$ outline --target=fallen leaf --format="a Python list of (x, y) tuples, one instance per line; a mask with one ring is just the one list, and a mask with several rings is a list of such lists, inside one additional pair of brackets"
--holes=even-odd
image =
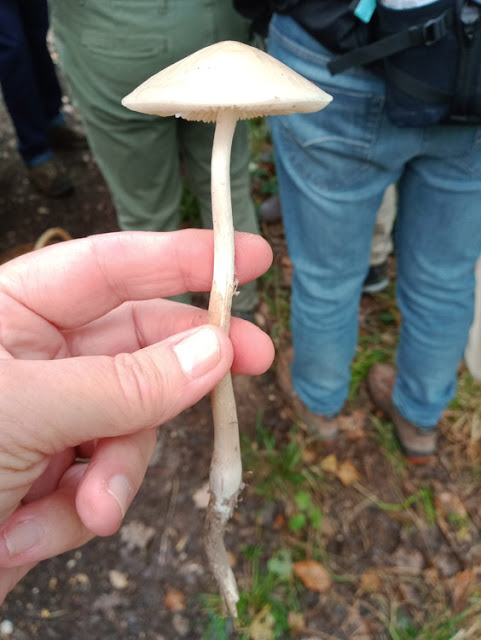
[(271, 612), (269, 605), (266, 605), (253, 619), (247, 630), (249, 639), (252, 640), (273, 640), (275, 636), (274, 635), (275, 619)]
[(338, 462), (335, 454), (330, 454), (321, 461), (321, 469), (329, 473), (336, 473), (338, 468)]
[(469, 589), (476, 579), (476, 573), (472, 570), (466, 570), (456, 574), (452, 580), (451, 585), (451, 595), (453, 603), (453, 607), (456, 613), (459, 613), (465, 609), (467, 605), (466, 599)]
[(434, 587), (439, 583), (439, 574), (438, 570), (434, 567), (429, 567), (423, 571), (422, 570), (422, 575), (425, 581), (429, 586)]
[(349, 461), (345, 461), (339, 465), (336, 475), (341, 482), (346, 486), (348, 486), (360, 480), (360, 475), (355, 466)]
[(365, 437), (364, 427), (365, 421), (365, 412), (362, 408), (354, 411), (348, 416), (338, 416), (339, 429), (347, 434), (348, 439), (353, 440), (359, 440)]
[(315, 463), (315, 462), (317, 458), (317, 454), (315, 450), (305, 447), (302, 451), (302, 459), (303, 463), (309, 466)]
[(306, 628), (305, 618), (303, 613), (299, 612), (290, 611), (288, 615), (288, 619), (287, 620), (290, 630), (295, 633), (302, 633)]
[(184, 594), (180, 590), (172, 588), (169, 588), (164, 599), (164, 603), (167, 608), (172, 611), (183, 611), (186, 607)]
[(349, 640), (372, 640), (372, 633), (366, 620), (360, 613), (358, 604), (349, 607), (347, 616), (343, 624), (343, 628), (346, 629)]
[(329, 573), (322, 564), (315, 561), (310, 560), (306, 561), (295, 562), (293, 565), (295, 574), (301, 581), (307, 589), (321, 593), (325, 593), (332, 587), (332, 580)]
[(368, 569), (361, 575), (360, 588), (362, 591), (371, 592), (376, 592), (380, 591), (382, 583), (378, 573), (376, 569)]

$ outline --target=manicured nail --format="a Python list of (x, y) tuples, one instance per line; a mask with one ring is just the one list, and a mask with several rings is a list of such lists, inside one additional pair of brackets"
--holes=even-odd
[(15, 556), (25, 552), (37, 545), (43, 539), (44, 533), (42, 526), (35, 520), (31, 519), (20, 522), (16, 525), (6, 529), (4, 535), (5, 545), (10, 556)]
[(109, 481), (107, 487), (107, 491), (117, 502), (121, 510), (122, 518), (125, 516), (132, 494), (132, 488), (127, 478), (122, 475), (114, 475)]
[(185, 374), (191, 378), (195, 378), (200, 377), (213, 369), (220, 359), (220, 349), (218, 339), (216, 334), (210, 327), (200, 327), (173, 347), (176, 354), (180, 365)]

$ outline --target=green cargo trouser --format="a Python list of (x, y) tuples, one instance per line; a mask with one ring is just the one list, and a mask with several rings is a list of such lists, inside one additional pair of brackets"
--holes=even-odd
[[(90, 145), (111, 192), (121, 229), (168, 231), (179, 228), (179, 208), (182, 192), (182, 176), (184, 172), (198, 202), (204, 227), (212, 227), (210, 184), (210, 164), (214, 125), (135, 113), (121, 106), (121, 99), (146, 79), (163, 68), (199, 49), (215, 42), (228, 39), (246, 41), (248, 36), (248, 23), (233, 10), (228, 0), (51, 0), (51, 18), (57, 47), (72, 96), (82, 116)], [(231, 174), (232, 207), (236, 229), (258, 234), (257, 219), (250, 195), (248, 134), (245, 122), (238, 122), (232, 149)], [(252, 310), (256, 297), (256, 283), (250, 283), (241, 288), (241, 294), (234, 298), (234, 310), (238, 313)]]

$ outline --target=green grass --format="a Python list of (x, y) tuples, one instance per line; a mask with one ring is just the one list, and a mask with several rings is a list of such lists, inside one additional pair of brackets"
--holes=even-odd
[(361, 382), (366, 378), (371, 366), (377, 362), (387, 362), (393, 359), (393, 347), (385, 345), (380, 334), (376, 333), (362, 336), (359, 338), (355, 356), (351, 365), (351, 377), (349, 393), (349, 400), (355, 399)]
[(453, 614), (449, 609), (445, 611), (439, 616), (426, 622), (421, 626), (415, 625), (411, 622), (408, 622), (399, 612), (394, 622), (391, 622), (388, 629), (391, 640), (478, 640), (481, 636), (481, 599), (477, 597), (472, 599), (467, 608), (462, 612), (457, 615)]
[(227, 640), (232, 637), (231, 627), (234, 626), (237, 640), (250, 640), (255, 632), (258, 638), (262, 628), (265, 637), (271, 640), (288, 637), (284, 634), (289, 633), (288, 613), (299, 611), (299, 594), (303, 591), (294, 576), (292, 558), (289, 550), (281, 549), (274, 553), (266, 562), (261, 560), (261, 556), (265, 555), (265, 550), (258, 546), (245, 547), (243, 554), (245, 558), (250, 583), (248, 589), (240, 589), (238, 607), (238, 619), (233, 621), (222, 618), (221, 602), (219, 596), (203, 596), (201, 600), (205, 611), (205, 615), (203, 636), (204, 640)]
[(374, 440), (383, 452), (385, 456), (390, 463), (392, 467), (397, 473), (401, 473), (406, 467), (406, 461), (394, 433), (394, 427), (389, 421), (383, 420), (375, 416), (371, 416), (370, 418), (374, 431)]
[(270, 431), (263, 426), (260, 416), (256, 428), (256, 436), (253, 444), (247, 437), (242, 439), (242, 456), (245, 468), (254, 469), (256, 474), (256, 492), (269, 501), (274, 501), (280, 496), (284, 497), (293, 496), (306, 482), (302, 460), (302, 447), (293, 434), (285, 445), (278, 447), (275, 434)]
[(436, 523), (436, 509), (434, 501), (434, 490), (430, 487), (422, 487), (416, 492), (407, 496), (403, 502), (399, 503), (394, 503), (374, 502), (374, 505), (381, 510), (393, 512), (402, 512), (407, 510), (412, 507), (416, 507), (430, 526), (434, 526)]

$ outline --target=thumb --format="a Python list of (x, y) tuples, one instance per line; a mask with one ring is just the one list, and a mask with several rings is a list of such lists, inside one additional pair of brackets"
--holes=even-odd
[(227, 335), (214, 325), (205, 325), (176, 335), (157, 344), (133, 353), (124, 353), (113, 357), (101, 356), (69, 358), (51, 361), (0, 361), (0, 386), (7, 390), (2, 409), (3, 429), (9, 429), (8, 437), (25, 450), (50, 455), (92, 439), (123, 435), (154, 427), (172, 418), (195, 403), (211, 390), (230, 369), (233, 358), (233, 348)]

